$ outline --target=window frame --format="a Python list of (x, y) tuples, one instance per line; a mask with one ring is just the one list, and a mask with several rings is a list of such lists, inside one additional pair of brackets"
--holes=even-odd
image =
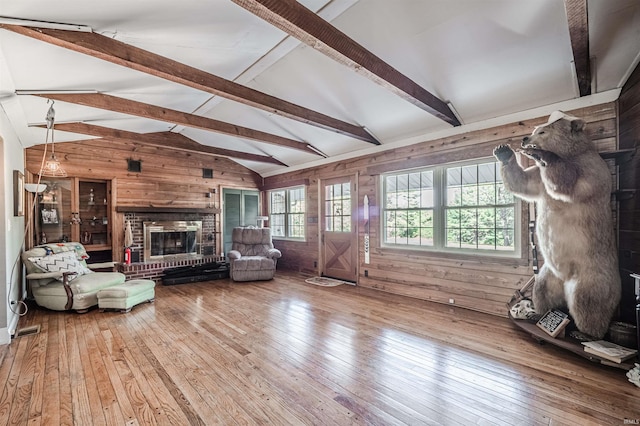
[[(295, 186), (280, 188), (275, 188), (267, 191), (269, 225), (272, 229), (272, 239), (277, 240), (286, 240), (300, 242), (305, 242), (307, 239), (306, 215), (307, 197), (306, 185), (297, 185)], [(272, 195), (278, 192), (284, 192), (285, 196), (283, 213), (275, 213), (275, 214), (284, 216), (284, 222), (283, 227), (285, 235), (283, 236), (274, 234), (273, 229), (273, 216), (274, 216), (272, 204), (273, 200)], [(291, 212), (290, 207), (290, 201), (291, 191), (296, 191), (301, 189), (302, 193), (302, 199), (304, 202), (302, 212)], [(289, 236), (290, 226), (290, 216), (294, 215), (301, 216), (302, 222), (303, 237)]]
[[(483, 157), (474, 159), (434, 165), (416, 168), (389, 171), (380, 174), (380, 188), (379, 193), (381, 202), (380, 209), (380, 246), (384, 249), (395, 249), (405, 251), (467, 255), (474, 257), (492, 257), (518, 259), (523, 257), (522, 247), (524, 236), (522, 232), (522, 201), (514, 196), (514, 204), (499, 204), (487, 205), (487, 207), (513, 206), (514, 214), (513, 223), (514, 245), (512, 250), (492, 250), (451, 247), (446, 246), (446, 214), (448, 206), (446, 205), (447, 189), (446, 174), (448, 169), (496, 162), (493, 157)], [(433, 171), (433, 246), (393, 243), (386, 242), (386, 226), (385, 219), (387, 210), (386, 205), (386, 177), (414, 173), (421, 173), (427, 171)], [(499, 174), (499, 163), (495, 171)], [(479, 208), (485, 207), (479, 205), (472, 207)], [(496, 179), (500, 178), (496, 174)]]

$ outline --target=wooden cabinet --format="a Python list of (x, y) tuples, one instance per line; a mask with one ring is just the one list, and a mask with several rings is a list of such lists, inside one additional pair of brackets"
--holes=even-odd
[(48, 187), (43, 193), (39, 194), (36, 218), (34, 229), (35, 244), (73, 241), (82, 242), (90, 256), (90, 261), (102, 261), (111, 260), (112, 254), (111, 181), (74, 178), (47, 178), (40, 181)]

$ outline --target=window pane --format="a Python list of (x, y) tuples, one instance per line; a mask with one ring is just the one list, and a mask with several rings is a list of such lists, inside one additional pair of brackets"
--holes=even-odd
[(349, 216), (350, 219), (351, 213), (351, 199), (349, 198), (342, 200), (342, 214), (345, 216)]
[(478, 186), (478, 205), (495, 205), (495, 200), (496, 190), (495, 186), (492, 182), (491, 184), (484, 184)]
[(407, 207), (412, 208), (419, 208), (421, 200), (420, 201), (421, 193), (421, 192), (418, 188), (417, 190), (413, 189), (408, 192), (408, 203)]
[(423, 189), (421, 192), (421, 200), (420, 207), (425, 208), (430, 208), (434, 207), (434, 193), (433, 189)]
[[(351, 184), (349, 182), (345, 183), (335, 184), (326, 186), (326, 193), (325, 209), (326, 223), (325, 230), (336, 232), (351, 232)], [(395, 204), (395, 194), (387, 191), (385, 198), (388, 204)], [(387, 185), (387, 189), (394, 186), (395, 179), (384, 179)]]
[(284, 215), (278, 214), (272, 214), (270, 217), (270, 227), (272, 231), (272, 235), (275, 236), (284, 237), (285, 235), (284, 219)]
[(398, 187), (398, 191), (405, 191), (408, 189), (409, 175), (407, 174), (401, 174), (403, 175), (398, 175), (397, 180)]
[(477, 184), (477, 171), (478, 169), (476, 165), (471, 165), (473, 166), (468, 166), (464, 167), (461, 169), (462, 181), (462, 185)]
[(409, 207), (409, 203), (408, 199), (409, 197), (407, 189), (397, 193), (397, 208), (407, 208)]
[(495, 208), (483, 208), (477, 210), (478, 220), (478, 228), (488, 228), (493, 230), (495, 227)]
[(460, 187), (452, 187), (454, 188), (449, 187), (448, 189), (447, 187), (447, 206), (461, 206), (462, 204), (462, 188)]
[(457, 229), (447, 229), (446, 234), (446, 246), (449, 247), (460, 247), (460, 231)]
[(351, 232), (351, 223), (350, 216), (343, 216), (342, 219), (342, 232)]
[(348, 182), (342, 184), (342, 197), (345, 198), (350, 198), (351, 196), (351, 189), (350, 191), (351, 184)]
[(466, 186), (462, 188), (462, 206), (473, 206), (478, 205), (478, 190), (477, 186)]
[(425, 227), (433, 228), (433, 211), (431, 210), (422, 210), (420, 213), (420, 227), (424, 228)]
[(269, 207), (270, 227), (272, 231), (272, 235), (276, 237), (295, 238), (300, 238), (304, 239), (305, 235), (305, 187), (298, 187), (284, 190), (276, 190), (270, 192), (269, 201)]
[(469, 229), (471, 228), (475, 229), (477, 226), (477, 209), (460, 209), (460, 227)]
[[(384, 243), (441, 248), (457, 248), (487, 251), (504, 250), (513, 251), (515, 247), (515, 225), (516, 209), (514, 197), (506, 191), (499, 175), (499, 164), (492, 160), (477, 163), (451, 167), (445, 166), (425, 170), (400, 172), (382, 177), (384, 206), (382, 206)], [(434, 218), (442, 216), (442, 225)], [(441, 176), (441, 180), (435, 178)]]
[(508, 192), (504, 186), (504, 184), (500, 183), (501, 184), (496, 184), (496, 204), (510, 204), (514, 203), (514, 199), (512, 194)]
[(496, 176), (496, 172), (495, 163), (487, 163), (478, 165), (478, 183), (489, 183), (494, 184)]
[(446, 215), (446, 227), (449, 228), (459, 228), (460, 226), (460, 217), (461, 217), (459, 209), (448, 209)]
[(433, 237), (433, 228), (422, 228), (421, 231), (421, 235), (420, 244), (423, 246), (433, 246), (434, 242)]
[(300, 214), (288, 214), (289, 226), (289, 231), (288, 236), (292, 238), (304, 238), (304, 216)]
[(457, 167), (455, 168), (451, 168), (447, 169), (447, 186), (458, 186), (462, 184), (461, 168)]
[(515, 246), (514, 232), (513, 229), (498, 229), (496, 232), (496, 250), (513, 250)]
[(507, 207), (503, 208), (496, 208), (496, 227), (505, 228), (509, 228), (513, 229), (515, 226), (515, 207)]
[(461, 247), (464, 248), (474, 249), (477, 248), (477, 234), (476, 230), (472, 229), (462, 229), (461, 232)]
[(285, 203), (285, 191), (275, 191), (271, 193), (271, 213), (284, 213), (286, 204)]
[(478, 229), (478, 248), (485, 250), (495, 250), (495, 229)]

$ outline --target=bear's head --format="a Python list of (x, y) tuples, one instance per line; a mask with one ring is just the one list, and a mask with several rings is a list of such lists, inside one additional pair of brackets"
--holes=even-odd
[(551, 152), (562, 158), (567, 158), (575, 156), (586, 151), (596, 150), (595, 146), (590, 140), (585, 131), (586, 125), (584, 121), (576, 117), (571, 116), (559, 111), (555, 111), (550, 116), (546, 124), (536, 127), (530, 136), (523, 138), (522, 145), (523, 148), (532, 148)]

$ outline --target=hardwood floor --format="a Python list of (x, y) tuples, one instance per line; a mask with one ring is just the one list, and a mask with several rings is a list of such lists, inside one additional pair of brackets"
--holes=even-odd
[(0, 378), (4, 384), (0, 401), (0, 424), (23, 425), (223, 424), (228, 425), (467, 424), (506, 425), (569, 424), (574, 425), (631, 423), (640, 421), (640, 389), (627, 381), (624, 370), (597, 365), (551, 346), (540, 346), (505, 319), (461, 309), (351, 286), (321, 287), (305, 284), (303, 276), (279, 270), (275, 281), (234, 284), (227, 280), (171, 286), (156, 286), (156, 303), (139, 305), (126, 314), (93, 310), (86, 314), (52, 312), (32, 307), (18, 326), (41, 325), (39, 334), (15, 338), (9, 345), (0, 348)]

